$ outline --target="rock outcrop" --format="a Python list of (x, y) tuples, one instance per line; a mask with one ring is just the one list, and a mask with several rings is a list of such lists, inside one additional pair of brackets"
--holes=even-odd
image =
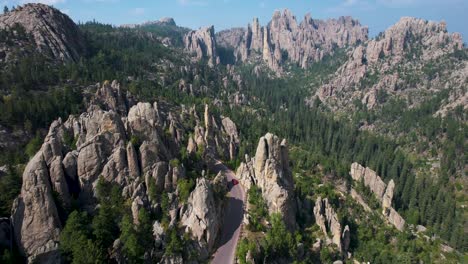
[(369, 168), (366, 168), (357, 163), (353, 163), (351, 166), (350, 174), (353, 179), (358, 182), (363, 180), (365, 187), (366, 185), (380, 202), (383, 209), (382, 213), (390, 223), (398, 229), (398, 230), (403, 231), (405, 224), (404, 220), (392, 206), (392, 201), (394, 192), (395, 184), (391, 179), (387, 186), (383, 181), (377, 173)]
[[(221, 155), (226, 159), (237, 150), (239, 142), (236, 126), (229, 118), (212, 116), (206, 106), (205, 121), (199, 118), (196, 112), (182, 107), (167, 105), (163, 102), (133, 104), (123, 93), (118, 83), (114, 81), (110, 85), (107, 81), (95, 93), (86, 112), (78, 116), (70, 116), (65, 123), (60, 119), (53, 122), (40, 150), (29, 162), (24, 172), (21, 193), (13, 205), (12, 224), (16, 241), (21, 253), (28, 258), (30, 262), (41, 263), (57, 263), (61, 262), (58, 248), (59, 236), (62, 226), (61, 217), (65, 217), (63, 208), (69, 208), (73, 197), (77, 197), (83, 209), (93, 214), (98, 207), (96, 193), (96, 189), (99, 179), (118, 184), (122, 191), (121, 195), (129, 202), (135, 225), (139, 224), (138, 216), (142, 209), (155, 213), (161, 212), (160, 197), (163, 193), (168, 195), (169, 226), (173, 228), (184, 214), (183, 223), (188, 226), (201, 248), (206, 250), (205, 259), (212, 248), (217, 234), (222, 204), (214, 197), (212, 184), (205, 179), (199, 179), (183, 214), (177, 198), (179, 180), (186, 177), (184, 165), (177, 159), (181, 149), (188, 148), (184, 143), (189, 138), (189, 131), (198, 130), (182, 120), (193, 119), (201, 131), (200, 144), (194, 143), (196, 148), (214, 149), (210, 156), (203, 152), (203, 158), (208, 157), (216, 159)], [(209, 159), (195, 161), (193, 166), (202, 168)], [(219, 185), (226, 186), (225, 180), (220, 175), (217, 179)], [(155, 227), (155, 231), (160, 238), (160, 228)], [(158, 247), (161, 251), (161, 238), (159, 240)], [(119, 252), (118, 242), (114, 251)]]
[(360, 25), (358, 21), (348, 17), (342, 17), (325, 21), (312, 19), (309, 13), (300, 24), (297, 22), (296, 17), (287, 9), (282, 12), (276, 11), (267, 26), (261, 27), (257, 18), (245, 29), (233, 29), (222, 31), (217, 34), (218, 43), (222, 46), (234, 50), (234, 56), (237, 61), (244, 62), (248, 60), (253, 60), (261, 55), (260, 57), (273, 71), (280, 72), (283, 60), (287, 59), (303, 68), (307, 68), (311, 63), (321, 60), (325, 55), (332, 54), (337, 46), (340, 48), (366, 41), (368, 36), (368, 28)]
[(59, 237), (61, 225), (56, 204), (52, 195), (53, 189), (50, 183), (51, 179), (44, 155), (44, 150), (40, 150), (30, 161), (26, 167), (23, 176), (23, 183), (20, 196), (14, 201), (12, 212), (12, 222), (17, 245), (21, 253), (28, 257), (28, 262), (33, 263), (47, 263), (60, 262), (60, 256), (58, 246)]
[(197, 180), (195, 189), (190, 195), (187, 205), (183, 210), (181, 221), (182, 226), (186, 228), (186, 232), (191, 234), (198, 242), (198, 249), (201, 255), (205, 258), (210, 254), (214, 247), (215, 242), (218, 236), (222, 223), (220, 222), (222, 210), (222, 200), (216, 200), (212, 184), (205, 178), (201, 178)]
[[(82, 35), (79, 29), (73, 21), (66, 15), (54, 8), (43, 4), (25, 4), (24, 6), (20, 6), (15, 9), (0, 16), (0, 29), (6, 30), (10, 30), (17, 25), (19, 25), (24, 28), (26, 34), (31, 35), (34, 43), (29, 43), (35, 46), (38, 52), (53, 59), (61, 61), (67, 61), (71, 60), (76, 61), (86, 52), (86, 46)], [(23, 47), (25, 43), (17, 43)], [(9, 55), (7, 54), (7, 60)]]
[[(351, 107), (356, 100), (361, 101), (369, 110), (385, 103), (385, 97), (381, 94), (394, 95), (401, 99), (407, 99), (410, 105), (415, 104), (424, 100), (423, 93), (414, 94), (421, 90), (428, 90), (429, 95), (441, 90), (466, 87), (466, 79), (468, 68), (466, 64), (450, 57), (455, 51), (465, 49), (461, 35), (457, 33), (447, 33), (445, 21), (440, 23), (409, 17), (404, 17), (377, 37), (359, 45), (347, 52), (348, 59), (335, 73), (314, 95), (332, 108), (344, 110), (342, 106)], [(446, 64), (451, 66), (438, 74), (430, 71), (436, 64)], [(452, 102), (463, 97), (464, 93), (456, 95)]]
[(215, 36), (214, 27), (210, 25), (210, 27), (201, 28), (195, 31), (191, 31), (186, 34), (184, 38), (184, 46), (186, 51), (190, 53), (195, 54), (197, 60), (207, 59), (210, 66), (213, 66), (219, 63), (219, 58), (217, 57), (216, 44), (216, 40)]
[(328, 234), (330, 233), (332, 237), (331, 239), (332, 243), (336, 245), (341, 252), (346, 253), (349, 247), (350, 239), (350, 231), (347, 224), (343, 230), (338, 219), (338, 217), (333, 208), (326, 197), (323, 199), (319, 196), (316, 201), (314, 209), (313, 208), (316, 223), (320, 228), (326, 237), (328, 238)]
[(270, 133), (268, 133), (259, 140), (255, 158), (251, 159), (247, 156), (245, 162), (241, 164), (237, 171), (237, 177), (247, 190), (253, 185), (257, 185), (262, 191), (262, 195), (265, 200), (270, 213), (280, 213), (288, 228), (294, 229), (296, 224), (296, 205), (294, 197), (294, 184), (291, 171), (289, 167), (288, 146), (285, 139), (281, 140), (276, 136)]

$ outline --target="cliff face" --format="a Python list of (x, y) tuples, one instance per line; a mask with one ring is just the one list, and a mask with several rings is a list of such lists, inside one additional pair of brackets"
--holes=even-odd
[[(454, 53), (458, 50), (465, 49), (460, 33), (448, 33), (445, 22), (438, 23), (409, 17), (405, 17), (376, 38), (361, 44), (348, 51), (348, 60), (336, 72), (314, 95), (333, 109), (352, 106), (354, 101), (358, 100), (370, 110), (384, 103), (384, 97), (379, 95), (386, 94), (390, 96), (396, 96), (416, 104), (426, 98), (425, 91), (432, 93), (450, 88), (457, 88), (452, 90), (466, 86), (468, 69), (466, 63), (457, 59)], [(454, 92), (452, 101), (459, 101), (458, 104), (467, 100), (461, 99), (466, 93)]]
[[(17, 24), (25, 29), (25, 33), (32, 36), (31, 45), (35, 46), (36, 50), (40, 52), (44, 55), (55, 60), (63, 61), (72, 60), (77, 61), (81, 55), (85, 53), (86, 47), (83, 37), (80, 31), (73, 21), (66, 15), (54, 8), (43, 4), (26, 4), (0, 16), (0, 29), (5, 30), (12, 30)], [(0, 51), (4, 50), (4, 59), (9, 57), (11, 51), (11, 47), (0, 47)], [(17, 40), (16, 45), (25, 46), (24, 40)]]
[(282, 63), (287, 60), (296, 64), (305, 69), (309, 64), (320, 60), (326, 55), (332, 54), (336, 47), (340, 48), (362, 42), (366, 41), (368, 36), (368, 28), (361, 26), (359, 22), (349, 17), (340, 17), (339, 19), (321, 20), (313, 20), (310, 15), (306, 15), (303, 21), (298, 23), (295, 16), (287, 9), (282, 12), (276, 10), (271, 21), (264, 27), (260, 26), (258, 19), (254, 19), (252, 23), (245, 29), (235, 29), (223, 31), (217, 34), (218, 42), (222, 46), (233, 49), (235, 58), (239, 61), (243, 62), (260, 57), (273, 71), (280, 72), (282, 69)]

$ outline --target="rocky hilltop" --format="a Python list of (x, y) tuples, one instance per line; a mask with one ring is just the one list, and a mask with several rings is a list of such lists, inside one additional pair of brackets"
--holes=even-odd
[[(66, 15), (54, 8), (43, 4), (26, 4), (15, 9), (0, 16), (0, 29), (7, 31), (16, 30), (16, 47), (30, 44), (34, 46), (37, 51), (46, 56), (55, 60), (63, 61), (72, 60), (77, 61), (86, 50), (86, 45), (80, 31), (73, 21)], [(12, 54), (14, 48), (5, 46), (0, 48), (0, 59), (7, 60)], [(24, 33), (30, 35), (32, 43), (24, 43), (24, 36), (18, 36), (18, 26), (24, 29)]]
[[(198, 252), (205, 252), (199, 256), (206, 259), (212, 250), (219, 231), (223, 200), (217, 190), (222, 190), (208, 179), (204, 178), (199, 179), (185, 206), (178, 198), (178, 181), (187, 178), (185, 166), (178, 160), (180, 151), (187, 149), (188, 155), (200, 155), (202, 163), (218, 158), (229, 159), (230, 154), (235, 155), (238, 136), (235, 125), (229, 118), (221, 118), (210, 115), (208, 105), (205, 109), (204, 120), (200, 118), (195, 109), (175, 108), (160, 102), (135, 104), (127, 99), (116, 81), (112, 83), (106, 82), (96, 92), (95, 99), (86, 112), (78, 116), (70, 116), (67, 121), (57, 120), (53, 122), (39, 152), (29, 161), (23, 174), (23, 183), (20, 195), (14, 203), (11, 220), (16, 241), (21, 253), (28, 258), (30, 263), (59, 263), (61, 258), (58, 248), (60, 232), (63, 227), (63, 208), (70, 208), (72, 201), (76, 198), (84, 209), (93, 215), (97, 208), (96, 187), (99, 180), (117, 184), (124, 199), (129, 201), (134, 222), (138, 225), (139, 213), (142, 208), (150, 212), (157, 212), (161, 210), (161, 202), (155, 198), (155, 194), (168, 193), (169, 226), (176, 226), (179, 220), (196, 242), (194, 246)], [(151, 249), (145, 249), (152, 253), (152, 258), (157, 259), (160, 255)], [(162, 239), (157, 231), (154, 240)], [(183, 120), (194, 120), (188, 123)], [(70, 138), (75, 140), (71, 143)]]
[(445, 21), (440, 23), (414, 18), (404, 17), (376, 38), (363, 43), (348, 51), (348, 59), (324, 85), (316, 92), (316, 96), (332, 108), (337, 109), (343, 106), (352, 106), (355, 100), (361, 101), (367, 108), (371, 109), (385, 102), (385, 95), (397, 97), (416, 104), (435, 92), (450, 88), (455, 90), (453, 96), (455, 101), (466, 95), (455, 91), (468, 83), (468, 69), (465, 61), (461, 61), (456, 58), (456, 52), (465, 48), (460, 33), (447, 33)]
[(288, 60), (303, 68), (307, 68), (311, 63), (319, 61), (325, 56), (333, 53), (336, 47), (340, 48), (366, 41), (368, 37), (368, 28), (361, 26), (359, 22), (349, 17), (340, 17), (339, 19), (319, 20), (313, 19), (308, 13), (300, 24), (294, 15), (287, 9), (282, 12), (277, 10), (273, 15), (272, 20), (265, 26), (261, 26), (257, 17), (245, 28), (228, 30), (222, 31), (217, 34), (217, 40), (219, 45), (233, 50), (236, 61), (245, 62), (257, 58), (261, 58), (273, 71), (281, 71), (282, 64)]

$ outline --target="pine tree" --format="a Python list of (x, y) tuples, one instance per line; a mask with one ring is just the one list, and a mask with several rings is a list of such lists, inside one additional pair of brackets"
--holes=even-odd
[(9, 8), (6, 6), (4, 6), (3, 13), (5, 14), (9, 12)]

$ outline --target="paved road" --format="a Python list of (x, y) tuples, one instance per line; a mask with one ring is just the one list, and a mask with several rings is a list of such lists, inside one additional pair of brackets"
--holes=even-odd
[[(221, 238), (218, 244), (218, 248), (213, 257), (212, 264), (229, 264), (234, 263), (235, 255), (237, 244), (240, 234), (244, 211), (245, 196), (245, 192), (240, 184), (233, 186), (229, 184), (230, 190), (228, 196), (228, 202), (225, 208), (223, 225), (221, 233)], [(223, 171), (227, 177), (228, 181), (231, 183), (233, 178), (235, 180), (235, 173), (220, 162), (217, 162), (213, 170), (217, 173), (219, 171)]]

